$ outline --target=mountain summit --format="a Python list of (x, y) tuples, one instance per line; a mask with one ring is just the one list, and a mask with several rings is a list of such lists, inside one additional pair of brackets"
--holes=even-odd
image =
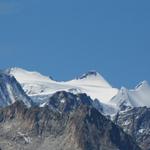
[(115, 88), (112, 88), (112, 87), (99, 73), (95, 71), (89, 71), (86, 73), (80, 76), (79, 78), (68, 81), (63, 82), (55, 81), (46, 76), (43, 75), (37, 72), (29, 71), (19, 68), (10, 68), (12, 69), (7, 69), (7, 73), (14, 76), (18, 82), (19, 82), (26, 93), (28, 95), (34, 99), (34, 102), (39, 103), (42, 99), (42, 102), (47, 100), (50, 96), (56, 92), (61, 91), (71, 92), (76, 94), (77, 93), (85, 93), (93, 99), (97, 99), (103, 103), (108, 104), (112, 104), (116, 107), (120, 107), (124, 105), (132, 107), (136, 107), (145, 106), (150, 107), (150, 87), (147, 81), (140, 82), (134, 89), (130, 89), (122, 88), (119, 90)]
[(15, 67), (14, 68), (6, 69), (5, 72), (6, 72), (14, 76), (15, 76), (15, 77), (18, 81), (22, 83), (31, 82), (35, 82), (39, 81), (44, 82), (49, 82), (53, 80), (49, 77), (43, 75), (38, 72), (34, 71), (28, 71), (24, 69)]
[(140, 82), (134, 89), (131, 89), (129, 90), (123, 87), (119, 90), (117, 95), (116, 96), (112, 98), (111, 102), (120, 107), (121, 106), (137, 107), (141, 107), (145, 106), (150, 107), (150, 87), (147, 81), (142, 81), (144, 82)]
[(55, 81), (46, 76), (43, 75), (37, 72), (29, 71), (19, 68), (12, 68), (6, 71), (8, 72), (8, 73), (14, 76), (28, 95), (32, 97), (37, 101), (43, 100), (43, 97), (48, 97), (58, 91), (67, 91), (75, 93), (85, 93), (89, 96), (94, 99), (96, 98), (106, 103), (114, 96), (116, 95), (118, 90), (112, 87), (98, 72), (94, 71), (90, 71), (84, 74), (79, 78), (68, 81), (63, 82), (59, 81)]
[[(83, 80), (81, 81), (85, 83), (85, 82), (91, 82), (91, 84), (94, 83), (96, 85), (107, 88), (111, 88), (112, 86), (104, 79), (102, 75), (99, 75), (101, 74), (95, 71), (90, 71), (82, 75), (78, 78), (76, 79), (79, 80)], [(88, 84), (90, 83), (87, 83)]]
[(64, 82), (55, 81), (37, 72), (33, 72), (18, 68), (12, 68), (4, 71), (0, 71), (0, 124), (1, 128), (0, 130), (1, 134), (0, 139), (0, 149), (4, 150), (17, 149), (33, 150), (38, 148), (46, 150), (50, 149), (59, 150), (63, 149), (66, 150), (110, 150), (108, 149), (117, 150), (125, 150), (129, 149), (136, 150), (141, 150), (138, 146), (137, 143), (143, 148), (142, 150), (149, 150), (150, 136), (150, 129), (149, 131), (150, 123), (149, 119), (150, 113), (150, 87), (147, 81), (144, 81), (139, 84), (133, 89), (128, 89), (123, 87), (119, 90), (112, 87), (98, 72), (92, 71), (85, 73), (79, 78)]
[(94, 77), (92, 76), (96, 77), (101, 75), (97, 72), (95, 71), (88, 71), (88, 72), (82, 75), (79, 79), (87, 78), (90, 77)]

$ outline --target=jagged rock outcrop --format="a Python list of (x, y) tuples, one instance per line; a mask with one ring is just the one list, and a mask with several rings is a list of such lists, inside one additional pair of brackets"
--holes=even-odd
[(69, 92), (64, 91), (61, 91), (57, 92), (50, 97), (48, 101), (45, 105), (47, 105), (61, 112), (69, 112), (74, 110), (82, 104), (85, 105), (91, 106), (93, 105), (93, 101), (90, 97), (85, 94), (76, 94), (76, 95)]
[(57, 150), (118, 150), (141, 150), (130, 136), (123, 132), (123, 130), (101, 114), (94, 108), (90, 106), (81, 104), (81, 105), (69, 113), (65, 111), (61, 112), (48, 106), (42, 108), (38, 107), (34, 107), (28, 108), (20, 101), (13, 103), (12, 105), (2, 109), (0, 109), (0, 147), (4, 150), (50, 150), (48, 149)]
[(24, 91), (21, 86), (14, 77), (2, 71), (0, 71), (0, 107), (5, 107), (12, 104), (16, 101), (22, 101), (29, 107), (31, 107), (33, 104), (32, 100), (28, 97)]
[(138, 108), (134, 108), (124, 111), (122, 111), (117, 114), (115, 119), (114, 122), (120, 126), (121, 127), (122, 127), (125, 132), (131, 135), (136, 142), (144, 149), (142, 150), (150, 150), (150, 108), (144, 107), (136, 107)]

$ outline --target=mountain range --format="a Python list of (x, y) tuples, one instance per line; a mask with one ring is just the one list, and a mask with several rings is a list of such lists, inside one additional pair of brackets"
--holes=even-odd
[(11, 68), (0, 71), (0, 147), (3, 150), (9, 150), (13, 149), (18, 150), (46, 150), (50, 149), (57, 150), (117, 150), (149, 150), (150, 148), (150, 86), (147, 81), (143, 81), (137, 85), (134, 89), (128, 89), (124, 87), (120, 89), (112, 87), (97, 71), (90, 71), (70, 81), (56, 81), (51, 77), (45, 76), (37, 72), (33, 72), (18, 68)]

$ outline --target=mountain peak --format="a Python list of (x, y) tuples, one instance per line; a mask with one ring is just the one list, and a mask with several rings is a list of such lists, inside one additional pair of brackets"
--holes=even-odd
[(9, 68), (3, 71), (9, 74), (21, 72), (23, 73), (28, 72), (28, 71), (22, 68), (17, 67), (13, 67)]
[(16, 68), (17, 67), (13, 68), (7, 69), (7, 73), (10, 75), (14, 76), (19, 83), (20, 83), (25, 92), (29, 95), (34, 97), (38, 97), (39, 98), (34, 98), (35, 102), (41, 102), (41, 97), (44, 97), (46, 100), (47, 95), (50, 95), (58, 91), (63, 91), (61, 90), (68, 91), (74, 93), (85, 93), (89, 96), (90, 96), (94, 99), (96, 98), (101, 100), (105, 102), (108, 102), (113, 96), (117, 94), (118, 89), (112, 88), (112, 87), (98, 72), (94, 71), (90, 71), (84, 74), (79, 78), (76, 78), (69, 81), (57, 81), (47, 76), (45, 76), (37, 72), (30, 71), (24, 70), (26, 69)]
[(105, 80), (101, 74), (100, 76), (100, 73), (96, 71), (89, 71), (83, 74), (78, 78), (76, 79), (81, 80), (86, 79), (90, 79), (95, 80), (93, 79), (98, 80), (104, 80), (105, 82)]
[(78, 82), (81, 82), (85, 84), (91, 84), (103, 87), (107, 87), (108, 88), (109, 87), (110, 89), (111, 85), (102, 77), (104, 76), (99, 75), (101, 74), (96, 71), (87, 71), (89, 72), (85, 73), (79, 77), (77, 78)]
[(89, 72), (85, 73), (79, 77), (79, 79), (83, 79), (91, 77), (99, 77), (100, 75), (98, 72), (94, 71), (87, 71)]
[(117, 103), (115, 104), (120, 107), (121, 106), (139, 107), (141, 107), (145, 106), (150, 107), (150, 103), (149, 99), (150, 95), (149, 92), (150, 94), (150, 86), (147, 81), (143, 81), (141, 82), (133, 89), (131, 89), (129, 90), (123, 87), (120, 90), (116, 96), (112, 98), (111, 102)]
[(22, 83), (23, 81), (23, 83), (26, 82), (32, 82), (39, 81), (48, 82), (53, 81), (51, 77), (48, 77), (41, 74), (37, 72), (33, 71), (29, 71), (21, 68), (15, 67), (13, 68), (7, 69), (5, 72), (9, 73), (11, 75), (15, 76), (15, 77), (18, 81)]
[(0, 75), (0, 96), (1, 100), (0, 103), (0, 107), (5, 107), (12, 104), (13, 103), (17, 101), (23, 101), (29, 108), (32, 104), (32, 101), (28, 95), (26, 95), (26, 94), (19, 83), (17, 81), (14, 76), (9, 75), (7, 72), (1, 72)]

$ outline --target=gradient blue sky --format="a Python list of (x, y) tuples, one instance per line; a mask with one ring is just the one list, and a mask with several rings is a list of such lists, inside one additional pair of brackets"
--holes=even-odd
[(142, 0), (127, 0), (123, 1), (119, 0), (69, 0), (7, 0), (0, 0), (0, 69), (16, 66), (31, 70), (36, 70), (47, 75), (51, 75), (58, 80), (68, 80), (89, 70), (96, 70), (102, 74), (114, 87), (119, 87), (123, 85), (127, 87), (134, 87), (140, 80), (146, 80), (150, 81), (150, 4), (149, 0), (140, 1)]

